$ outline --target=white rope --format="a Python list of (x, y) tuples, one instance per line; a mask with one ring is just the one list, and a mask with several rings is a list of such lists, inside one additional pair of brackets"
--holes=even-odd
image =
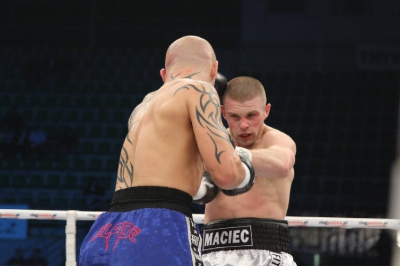
[[(86, 221), (95, 221), (102, 212), (96, 212), (69, 210), (68, 211), (44, 210), (0, 209), (0, 218), (7, 219), (26, 219), (49, 220), (66, 220), (66, 266), (76, 266), (76, 223), (77, 220)], [(371, 229), (388, 229), (397, 230), (398, 243), (400, 246), (400, 220), (394, 219), (366, 218), (327, 217), (311, 217), (287, 216), (285, 219), (290, 227), (336, 227), (348, 229), (358, 228)], [(200, 224), (204, 224), (204, 214), (193, 214), (193, 218), (196, 223)]]
[[(288, 221), (288, 225), (292, 227), (334, 227), (349, 228), (364, 228), (387, 229), (400, 230), (400, 220), (394, 219), (368, 218), (358, 218), (336, 217), (312, 217), (292, 216), (288, 216), (284, 219)], [(0, 209), (0, 218), (18, 219), (57, 220), (67, 220), (68, 222), (67, 215), (68, 213), (72, 212), (76, 220), (89, 221), (96, 220), (99, 215), (104, 212), (78, 211), (34, 210), (9, 209)], [(193, 218), (196, 223), (200, 224), (204, 224), (204, 214), (193, 214)], [(72, 216), (68, 216), (71, 220)]]

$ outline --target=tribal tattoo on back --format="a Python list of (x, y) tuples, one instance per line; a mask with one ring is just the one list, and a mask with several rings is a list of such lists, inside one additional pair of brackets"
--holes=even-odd
[[(145, 96), (142, 102), (134, 109), (129, 118), (128, 125), (128, 133), (124, 142), (121, 152), (119, 162), (119, 170), (117, 176), (117, 184), (121, 190), (122, 189), (121, 185), (123, 184), (127, 187), (131, 187), (133, 183), (134, 173), (134, 167), (130, 159), (128, 150), (131, 150), (127, 147), (134, 144), (129, 137), (129, 132), (132, 127), (138, 122), (139, 122), (146, 110), (148, 105), (154, 97), (156, 92), (152, 92)], [(140, 111), (143, 115), (137, 115)]]
[(129, 138), (129, 132), (126, 137), (126, 141), (125, 141), (121, 151), (119, 162), (119, 170), (117, 176), (117, 184), (121, 190), (121, 186), (123, 183), (127, 187), (131, 187), (133, 183), (134, 172), (134, 168), (133, 164), (129, 161), (129, 153), (127, 147), (126, 149), (126, 145), (133, 145), (132, 141)]
[[(225, 151), (219, 148), (215, 140), (216, 138), (220, 138), (230, 143), (231, 143), (229, 135), (224, 125), (223, 127), (219, 101), (217, 93), (210, 84), (201, 82), (195, 82), (178, 87), (174, 93), (174, 96), (182, 90), (196, 90), (199, 94), (199, 103), (196, 109), (196, 119), (200, 126), (207, 129), (207, 133), (214, 145), (215, 157), (220, 164), (220, 157)], [(130, 160), (129, 145), (133, 145), (133, 143), (129, 137), (129, 132), (128, 132), (122, 148), (119, 163), (119, 169), (117, 177), (117, 185), (121, 190), (123, 185), (126, 187), (131, 187), (133, 183), (134, 173), (134, 166)], [(134, 125), (140, 121), (148, 105), (152, 100), (156, 92), (154, 92), (147, 95), (144, 99), (134, 110), (130, 116), (128, 123), (128, 127), (129, 131)], [(170, 86), (174, 86), (182, 81), (178, 81)], [(186, 78), (190, 78), (197, 73), (194, 73)]]

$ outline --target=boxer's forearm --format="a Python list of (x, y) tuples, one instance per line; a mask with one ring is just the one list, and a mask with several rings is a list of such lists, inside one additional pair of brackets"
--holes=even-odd
[(257, 178), (286, 178), (293, 167), (295, 161), (295, 157), (293, 153), (289, 149), (281, 148), (276, 148), (270, 147), (272, 148), (252, 150), (253, 160), (253, 165)]

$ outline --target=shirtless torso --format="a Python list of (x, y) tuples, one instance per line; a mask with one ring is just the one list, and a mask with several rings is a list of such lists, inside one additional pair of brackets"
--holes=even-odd
[[(158, 90), (147, 95), (141, 104), (136, 107), (129, 120), (129, 131), (122, 148), (119, 162), (118, 175), (116, 186), (116, 190), (137, 186), (159, 186), (175, 188), (194, 196), (198, 189), (204, 169), (202, 155), (207, 159), (208, 168), (212, 169), (218, 167), (223, 171), (221, 165), (226, 163), (225, 167), (236, 167), (238, 173), (241, 167), (239, 157), (235, 155), (227, 133), (222, 124), (219, 109), (219, 102), (215, 101), (217, 94), (211, 84), (187, 79), (181, 79), (168, 82)], [(221, 151), (232, 150), (231, 154), (225, 153), (216, 159), (215, 150)], [(237, 180), (240, 182), (241, 176), (237, 174)], [(199, 147), (198, 143), (206, 142)], [(223, 136), (223, 138), (217, 137), (217, 134)], [(209, 145), (211, 141), (215, 145)]]
[[(268, 218), (279, 219), (283, 220), (287, 212), (289, 201), (291, 185), (294, 177), (294, 172), (293, 167), (285, 178), (268, 178), (268, 176), (263, 176), (257, 175), (257, 167), (256, 170), (256, 178), (255, 183), (252, 189), (246, 193), (233, 197), (226, 196), (222, 193), (218, 193), (216, 197), (211, 202), (206, 205), (205, 223), (217, 220), (222, 220), (245, 217)], [(283, 142), (288, 142), (288, 146), (293, 141), (284, 133), (266, 125), (264, 127), (261, 138), (248, 148), (253, 151), (253, 164), (257, 166), (256, 157), (254, 150), (267, 149), (280, 141), (281, 138)]]
[[(249, 149), (252, 154), (252, 161), (256, 176), (254, 186), (246, 193), (232, 197), (227, 196), (219, 192), (212, 201), (206, 204), (205, 213), (205, 224), (203, 228), (203, 252), (202, 257), (205, 264), (214, 266), (237, 265), (271, 265), (296, 266), (293, 258), (289, 253), (289, 238), (287, 222), (284, 220), (288, 209), (291, 185), (294, 177), (294, 169), (296, 146), (293, 140), (286, 134), (264, 123), (270, 112), (271, 104), (266, 104), (265, 90), (260, 82), (250, 77), (240, 77), (230, 80), (223, 95), (222, 112), (228, 123), (230, 133), (237, 146)], [(233, 228), (242, 237), (234, 244), (228, 233)]]

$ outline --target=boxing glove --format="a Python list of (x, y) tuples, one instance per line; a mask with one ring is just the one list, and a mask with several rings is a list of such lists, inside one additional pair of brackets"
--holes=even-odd
[(213, 182), (210, 174), (208, 171), (204, 171), (203, 175), (199, 190), (193, 199), (193, 202), (197, 204), (205, 204), (209, 202), (216, 197), (217, 194), (219, 189), (218, 188)]
[(215, 84), (214, 86), (220, 98), (221, 100), (222, 98), (222, 96), (227, 86), (227, 80), (225, 76), (220, 73), (217, 73), (217, 76), (215, 80)]
[(232, 196), (238, 195), (246, 192), (250, 190), (254, 184), (255, 180), (255, 173), (254, 169), (252, 165), (252, 156), (251, 152), (247, 149), (240, 147), (236, 147), (235, 150), (238, 154), (241, 160), (246, 173), (244, 179), (240, 185), (234, 189), (230, 190), (226, 190), (222, 189), (221, 190), (225, 195)]

